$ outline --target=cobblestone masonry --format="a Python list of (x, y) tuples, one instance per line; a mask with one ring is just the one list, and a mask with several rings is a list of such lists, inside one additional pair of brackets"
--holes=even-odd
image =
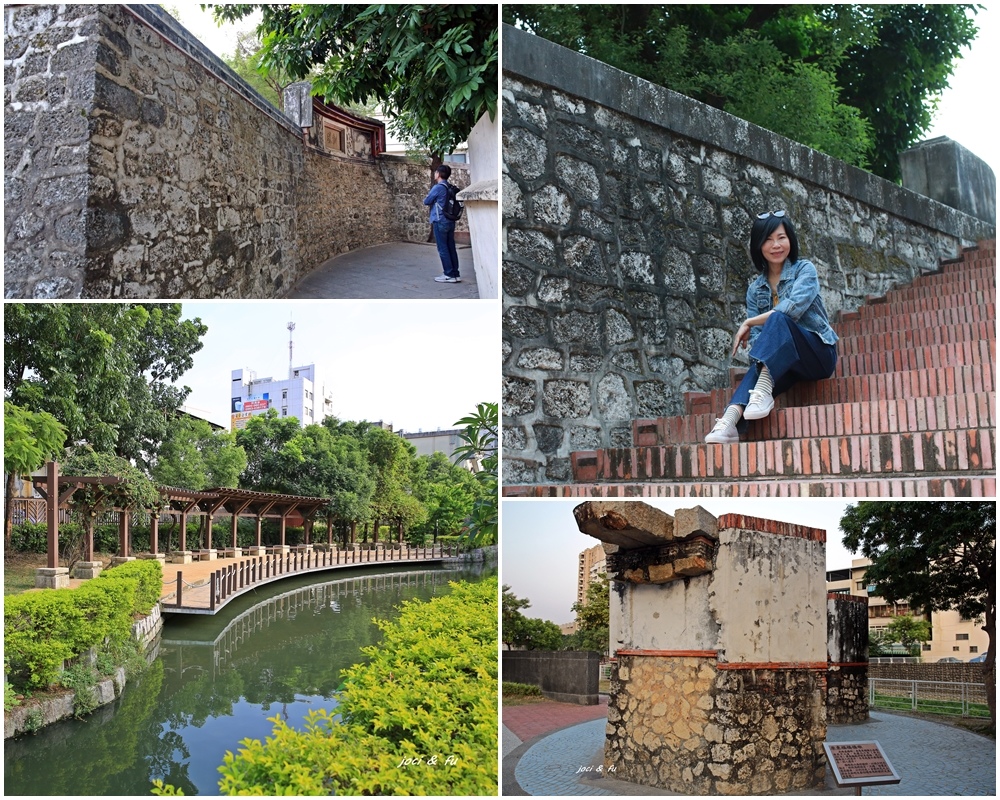
[(177, 23), (150, 7), (108, 5), (22, 6), (5, 9), (5, 296), (23, 298), (107, 297), (280, 297), (302, 273), (347, 250), (401, 239), (422, 240), (427, 236), (426, 211), (420, 202), (430, 186), (429, 166), (397, 158), (335, 157), (307, 144), (293, 123), (262, 100)]
[(823, 671), (797, 668), (724, 670), (712, 658), (621, 655), (612, 677), (605, 756), (605, 768), (614, 767), (617, 779), (689, 794), (774, 794), (824, 785), (825, 763), (821, 743), (825, 737), (824, 686)]
[(753, 270), (746, 245), (754, 215), (766, 209), (787, 209), (798, 228), (802, 254), (816, 262), (828, 311), (854, 310), (867, 294), (880, 294), (991, 233), (991, 226), (730, 116), (505, 25), (503, 103), (503, 341), (504, 483), (558, 483), (570, 480), (570, 451), (630, 446), (632, 419), (682, 413), (682, 393), (726, 386), (730, 337), (744, 316), (745, 290)]

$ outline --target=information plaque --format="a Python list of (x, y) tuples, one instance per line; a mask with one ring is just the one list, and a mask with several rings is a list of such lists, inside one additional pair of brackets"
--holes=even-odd
[(879, 743), (875, 741), (859, 741), (856, 742), (828, 743), (824, 742), (823, 746), (834, 774), (837, 785), (841, 787), (854, 787), (860, 792), (861, 786), (874, 785), (899, 784), (902, 779), (889, 762)]

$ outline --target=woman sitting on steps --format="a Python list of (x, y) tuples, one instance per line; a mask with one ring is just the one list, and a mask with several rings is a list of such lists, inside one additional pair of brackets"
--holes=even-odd
[(731, 443), (739, 441), (738, 422), (765, 418), (774, 406), (773, 397), (802, 380), (814, 381), (830, 377), (835, 370), (837, 334), (833, 331), (820, 295), (817, 270), (809, 260), (799, 259), (798, 241), (793, 227), (784, 210), (759, 214), (753, 225), (750, 238), (750, 250), (753, 263), (760, 273), (750, 284), (746, 295), (747, 317), (734, 336), (731, 357), (741, 345), (749, 346), (750, 368), (736, 390), (725, 412), (705, 439), (706, 443)]

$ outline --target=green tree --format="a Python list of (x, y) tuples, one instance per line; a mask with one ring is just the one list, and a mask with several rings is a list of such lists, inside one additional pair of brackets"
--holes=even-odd
[(550, 621), (537, 618), (525, 618), (520, 626), (518, 635), (514, 644), (527, 650), (557, 651), (561, 649), (563, 642), (561, 630), (558, 625)]
[[(146, 468), (166, 434), (167, 422), (190, 391), (176, 383), (192, 364), (207, 328), (198, 320), (181, 320), (181, 304), (92, 303), (11, 303), (4, 306), (4, 398), (30, 413), (48, 412), (65, 428), (64, 446), (84, 442), (99, 452), (113, 453)], [(5, 501), (10, 504), (12, 484), (8, 479)]]
[(326, 4), (233, 4), (213, 7), (216, 20), (232, 21), (244, 18), (258, 8), (264, 16), (256, 32), (263, 45), (259, 63), (264, 70), (280, 70), (298, 80), (310, 76), (316, 93), (338, 103), (366, 104), (373, 97), (380, 102), (402, 138), (419, 143), (433, 154), (444, 154), (466, 138), (482, 115), (496, 116), (498, 74), (498, 29), (495, 5), (458, 4), (338, 5)]
[(61, 453), (65, 443), (66, 429), (48, 412), (32, 412), (5, 401), (4, 406), (4, 469), (6, 476), (6, 498), (4, 517), (5, 543), (10, 548), (12, 529), (11, 502), (16, 477), (30, 474)]
[(704, 5), (568, 5), (504, 6), (505, 21), (651, 81), (687, 95), (892, 180), (899, 180), (898, 154), (915, 143), (927, 128), (937, 95), (946, 87), (956, 59), (977, 33), (971, 5), (740, 4)]
[(279, 69), (261, 69), (260, 61), (261, 42), (254, 33), (244, 31), (237, 34), (236, 46), (232, 54), (223, 55), (223, 60), (230, 68), (276, 108), (283, 109), (283, 89), (293, 82), (292, 78)]
[(180, 414), (170, 424), (151, 471), (153, 479), (163, 485), (196, 490), (219, 487), (236, 487), (241, 474), (247, 466), (247, 457), (244, 449), (236, 445), (235, 433), (214, 430), (207, 421)]
[(530, 607), (530, 600), (526, 598), (519, 598), (511, 592), (511, 587), (503, 584), (501, 603), (501, 638), (509, 651), (520, 637), (524, 619), (521, 609)]
[[(68, 503), (72, 516), (81, 523), (86, 539), (92, 543), (95, 521), (101, 513), (113, 510), (149, 511), (159, 507), (161, 499), (155, 484), (140, 470), (126, 460), (112, 454), (97, 452), (88, 446), (80, 446), (75, 449), (62, 465), (61, 474), (75, 476), (116, 478), (117, 482), (109, 485), (87, 484), (75, 490)], [(72, 550), (75, 543), (67, 542), (67, 550)], [(71, 555), (69, 565), (71, 569), (76, 559)], [(129, 553), (120, 553), (125, 557)]]
[(919, 645), (931, 639), (931, 626), (929, 621), (908, 615), (901, 615), (893, 618), (887, 626), (885, 632), (887, 641), (897, 642), (913, 655), (919, 655)]
[(583, 649), (596, 651), (602, 654), (607, 654), (609, 646), (609, 617), (610, 603), (609, 584), (605, 575), (601, 575), (589, 584), (584, 604), (574, 603), (572, 608), (577, 616), (577, 631), (579, 644)]
[(866, 580), (876, 586), (876, 592), (890, 602), (907, 601), (912, 609), (927, 611), (955, 609), (966, 619), (984, 618), (983, 629), (990, 639), (984, 668), (991, 714), (995, 725), (995, 681), (996, 567), (995, 562), (996, 502), (880, 502), (864, 501), (848, 508), (841, 522), (844, 545), (852, 552), (859, 552), (873, 562), (866, 570)]
[(498, 441), (499, 420), (498, 403), (480, 403), (474, 413), (459, 420), (456, 424), (464, 427), (459, 435), (463, 443), (451, 455), (456, 461), (471, 460), (479, 463), (480, 469), (474, 474), (481, 486), (481, 492), (474, 502), (472, 512), (467, 523), (467, 537), (473, 547), (495, 545), (498, 540), (498, 470), (499, 464)]

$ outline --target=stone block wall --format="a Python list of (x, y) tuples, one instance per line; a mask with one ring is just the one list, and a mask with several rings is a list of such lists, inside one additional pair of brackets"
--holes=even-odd
[(868, 597), (829, 593), (827, 597), (827, 639), (828, 643), (827, 692), (827, 720), (829, 724), (852, 724), (866, 721), (869, 715), (868, 696)]
[(785, 793), (824, 785), (826, 764), (821, 745), (826, 733), (823, 710), (824, 680), (823, 670), (786, 668), (728, 669), (712, 657), (667, 653), (660, 655), (619, 655), (618, 667), (613, 673), (608, 715), (605, 767), (614, 767), (616, 778), (685, 794), (754, 795)]
[[(281, 297), (300, 276), (346, 250), (399, 240), (425, 241), (429, 228), (422, 200), (431, 186), (428, 166), (400, 158), (367, 159), (330, 155), (308, 143), (299, 127), (267, 103), (168, 14), (150, 5), (103, 4), (5, 7), (5, 295), (9, 298), (114, 298)], [(457, 183), (468, 170), (456, 169)]]
[(502, 652), (502, 681), (536, 685), (541, 689), (544, 696), (554, 700), (585, 705), (596, 705), (599, 701), (599, 676), (600, 656), (597, 652), (583, 651), (579, 652), (567, 651), (506, 651)]
[(868, 294), (880, 294), (994, 232), (991, 225), (901, 188), (731, 116), (523, 32), (503, 26), (503, 340), (504, 482), (513, 484), (560, 483), (570, 480), (570, 452), (631, 445), (631, 420), (682, 412), (682, 394), (727, 385), (731, 336), (745, 316), (745, 291), (753, 272), (748, 250), (749, 230), (757, 212), (785, 208), (798, 229), (802, 255), (817, 264), (827, 310), (854, 310)]

